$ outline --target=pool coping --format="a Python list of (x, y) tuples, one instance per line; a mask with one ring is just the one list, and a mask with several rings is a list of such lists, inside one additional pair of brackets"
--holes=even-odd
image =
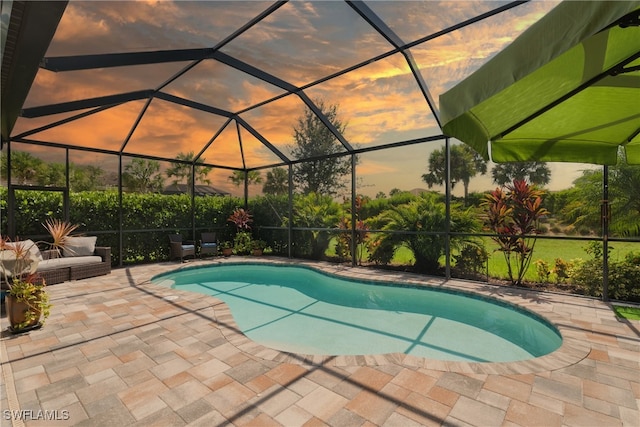
[[(302, 266), (323, 273), (351, 280), (356, 279), (371, 283), (387, 284), (400, 281), (413, 286), (422, 286), (456, 292), (470, 293), (511, 305), (520, 307), (541, 317), (554, 326), (559, 332), (562, 338), (562, 344), (558, 349), (546, 355), (532, 359), (512, 362), (472, 362), (439, 360), (398, 353), (353, 356), (341, 355), (334, 356), (291, 353), (273, 349), (253, 341), (241, 332), (227, 304), (212, 296), (207, 297), (217, 302), (212, 305), (215, 321), (226, 340), (240, 350), (265, 360), (309, 366), (376, 366), (394, 364), (414, 368), (423, 368), (446, 372), (474, 374), (496, 374), (500, 375), (525, 374), (557, 370), (577, 363), (586, 358), (591, 351), (591, 346), (575, 334), (575, 330), (571, 328), (569, 319), (553, 310), (553, 305), (559, 303), (553, 298), (561, 298), (565, 296), (536, 291), (462, 280), (420, 275), (415, 273), (389, 271), (372, 268), (356, 267), (348, 265), (298, 259), (229, 257), (215, 259), (211, 262), (194, 266), (182, 265), (178, 268), (161, 273), (163, 274), (184, 269), (201, 268), (225, 264), (262, 264)], [(192, 293), (175, 289), (170, 290), (177, 293)]]

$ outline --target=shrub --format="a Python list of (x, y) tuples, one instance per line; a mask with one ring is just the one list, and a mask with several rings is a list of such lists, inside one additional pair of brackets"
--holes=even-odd
[(489, 255), (484, 246), (484, 245), (473, 242), (469, 242), (464, 244), (459, 254), (454, 256), (456, 267), (463, 273), (470, 274), (481, 274), (486, 271), (487, 262), (489, 258)]
[(234, 252), (239, 255), (246, 255), (250, 253), (253, 249), (252, 242), (251, 233), (247, 231), (238, 231), (234, 237), (234, 241), (233, 246)]
[[(640, 254), (629, 253), (622, 261), (609, 262), (608, 289), (608, 296), (612, 299), (626, 301), (640, 302)], [(591, 260), (584, 261), (576, 265), (571, 273), (571, 279), (573, 283), (580, 285), (586, 294), (595, 297), (601, 297), (603, 293), (603, 250), (602, 245), (597, 242), (591, 242), (585, 250), (593, 256)]]
[(554, 262), (555, 264), (553, 271), (556, 277), (556, 283), (564, 282), (569, 277), (569, 272), (571, 267), (570, 262), (567, 262), (560, 258), (556, 258)]
[[(445, 204), (440, 201), (440, 197), (431, 193), (424, 193), (419, 197), (408, 203), (393, 207), (372, 220), (372, 226), (385, 232), (377, 234), (372, 259), (376, 262), (387, 260), (390, 252), (403, 245), (407, 247), (412, 251), (415, 258), (415, 270), (436, 273), (439, 269), (439, 258), (444, 255), (445, 245), (445, 237), (441, 233), (446, 227), (446, 219)], [(451, 210), (451, 232), (468, 233), (476, 231), (479, 225), (472, 209), (462, 210), (460, 206), (454, 205)], [(459, 246), (470, 239), (462, 236), (454, 236), (451, 240), (452, 247)], [(382, 255), (376, 252), (383, 251)]]
[(355, 245), (356, 251), (355, 256), (357, 264), (361, 264), (365, 248), (370, 250), (368, 226), (360, 217), (362, 208), (368, 201), (361, 196), (357, 196), (355, 200), (355, 241), (353, 241), (352, 226), (352, 217), (350, 200), (345, 200), (344, 204), (349, 206), (344, 208), (345, 214), (340, 220), (337, 227), (342, 230), (338, 236), (338, 240), (335, 249), (337, 255), (342, 258), (352, 258), (352, 246)]
[(487, 227), (499, 236), (490, 238), (499, 245), (498, 250), (503, 253), (507, 266), (508, 276), (513, 285), (520, 285), (530, 264), (536, 240), (532, 235), (538, 234), (538, 220), (549, 212), (542, 205), (542, 197), (544, 193), (522, 180), (514, 180), (512, 184), (507, 186), (505, 191), (500, 187), (485, 196), (486, 200), (483, 206), (487, 211)]
[[(297, 230), (293, 233), (292, 240), (293, 247), (296, 256), (307, 257), (314, 259), (322, 259), (329, 245), (332, 236), (329, 232), (321, 230), (314, 230), (314, 228), (336, 228), (342, 213), (341, 206), (333, 200), (332, 196), (320, 195), (315, 193), (311, 193), (303, 196), (295, 196), (293, 204), (293, 227), (309, 228), (302, 230)], [(289, 221), (285, 218), (284, 227)]]
[(548, 282), (551, 271), (548, 263), (541, 259), (539, 259), (534, 262), (538, 279), (541, 282)]

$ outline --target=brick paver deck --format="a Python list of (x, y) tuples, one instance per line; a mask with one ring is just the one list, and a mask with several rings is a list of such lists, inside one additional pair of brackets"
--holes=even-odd
[(405, 280), (475, 291), (522, 305), (550, 319), (563, 333), (563, 345), (557, 352), (531, 361), (508, 363), (471, 363), (436, 361), (398, 354), (324, 357), (281, 353), (252, 342), (239, 332), (227, 306), (214, 298), (149, 284), (152, 275), (184, 266), (229, 262), (220, 258), (183, 264), (169, 263), (115, 269), (111, 275), (50, 286), (49, 291), (54, 308), (43, 329), (20, 335), (8, 334), (6, 317), (2, 318), (1, 426), (32, 426), (216, 426), (220, 425), (287, 426), (419, 426), (423, 425), (482, 426), (598, 426), (640, 426), (640, 322), (616, 319), (608, 305), (593, 299), (510, 289), (475, 283), (452, 281), (327, 264), (313, 264), (339, 274), (387, 280)]

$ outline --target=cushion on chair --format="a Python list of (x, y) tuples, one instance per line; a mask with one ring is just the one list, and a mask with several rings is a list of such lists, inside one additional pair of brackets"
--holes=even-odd
[(204, 242), (200, 245), (204, 248), (210, 248), (217, 247), (217, 243), (208, 242)]
[(72, 267), (84, 265), (97, 264), (101, 263), (104, 260), (99, 256), (76, 256), (72, 257), (67, 257), (51, 259), (42, 261), (38, 265), (38, 272), (54, 270), (62, 268)]
[(188, 250), (192, 249), (195, 250), (195, 245), (181, 245), (182, 249), (184, 250)]
[(94, 255), (97, 236), (73, 236), (67, 238), (64, 245), (63, 250), (63, 256), (66, 257), (89, 256)]

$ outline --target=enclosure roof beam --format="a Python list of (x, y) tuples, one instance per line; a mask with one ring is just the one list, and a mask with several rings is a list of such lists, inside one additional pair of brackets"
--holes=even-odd
[(250, 133), (264, 145), (268, 148), (275, 154), (283, 161), (288, 164), (292, 163), (288, 157), (272, 144), (261, 134), (257, 131), (242, 118), (238, 116), (234, 119), (239, 123)]
[(113, 106), (136, 100), (145, 99), (153, 95), (154, 90), (144, 90), (120, 94), (98, 97), (75, 101), (73, 101), (23, 109), (21, 116), (28, 118), (33, 118), (62, 113), (98, 107), (109, 106)]
[(424, 79), (421, 74), (418, 66), (412, 54), (408, 49), (404, 49), (405, 43), (385, 22), (362, 1), (348, 1), (349, 6), (353, 9), (370, 25), (390, 43), (403, 54), (412, 73), (422, 93), (440, 128), (442, 127), (439, 116), (439, 112), (436, 104), (432, 96)]
[(173, 95), (168, 94), (163, 92), (157, 92), (154, 97), (170, 102), (202, 111), (221, 116), (226, 117), (232, 117), (235, 115), (228, 111), (214, 107), (194, 101)]
[(312, 112), (317, 116), (333, 135), (334, 135), (347, 151), (352, 152), (353, 148), (344, 137), (341, 133), (335, 126), (326, 116), (304, 92), (299, 92), (298, 95), (305, 103)]
[(11, 8), (8, 26), (3, 25), (2, 30), (1, 87), (2, 87), (0, 113), (1, 117), (1, 140), (7, 142), (33, 83), (38, 70), (38, 64), (48, 48), (67, 5), (67, 1), (34, 2), (30, 1), (14, 1), (6, 6)]

